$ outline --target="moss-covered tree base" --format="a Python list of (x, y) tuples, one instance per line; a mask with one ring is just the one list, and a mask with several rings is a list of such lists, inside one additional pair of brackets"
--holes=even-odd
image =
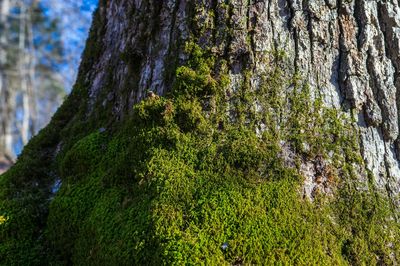
[[(217, 61), (209, 53), (192, 44), (187, 47), (191, 58), (186, 65), (177, 68), (175, 85), (170, 94), (164, 97), (151, 94), (135, 106), (131, 116), (107, 126), (105, 120), (83, 119), (84, 115), (70, 116), (70, 109), (78, 98), (74, 93), (57, 114), (50, 125), (29, 144), (17, 165), (0, 178), (0, 262), (8, 265), (79, 264), (105, 265), (216, 264), (284, 264), (303, 265), (390, 264), (400, 257), (399, 228), (387, 200), (367, 184), (359, 184), (353, 165), (360, 164), (357, 139), (349, 120), (339, 111), (323, 108), (317, 96), (311, 97), (308, 87), (295, 80), (288, 82), (281, 80), (278, 66), (267, 74), (258, 91), (252, 91), (245, 80), (240, 88), (227, 94), (228, 80), (224, 72), (224, 62)], [(332, 195), (317, 194), (313, 202), (302, 197), (303, 177), (297, 167), (287, 167), (281, 152), (281, 141), (287, 142), (296, 154), (299, 168), (302, 161), (318, 156), (328, 161), (335, 174), (331, 181)], [(62, 181), (61, 189), (53, 196), (50, 186), (58, 176)], [(61, 142), (62, 152), (56, 153), (55, 148)], [(253, 107), (257, 104), (262, 105), (262, 110)]]

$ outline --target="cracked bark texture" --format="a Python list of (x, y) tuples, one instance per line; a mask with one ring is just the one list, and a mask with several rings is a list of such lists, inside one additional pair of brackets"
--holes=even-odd
[[(344, 109), (354, 117), (359, 127), (361, 149), (366, 166), (374, 175), (376, 184), (392, 193), (400, 193), (400, 149), (399, 126), (400, 91), (400, 2), (392, 0), (263, 0), (234, 0), (230, 1), (214, 0), (162, 0), (109, 0), (101, 2), (99, 11), (103, 26), (99, 39), (103, 48), (101, 54), (85, 77), (90, 84), (90, 97), (92, 104), (100, 100), (103, 106), (111, 105), (114, 114), (119, 118), (129, 111), (134, 103), (144, 97), (146, 91), (151, 90), (162, 96), (171, 88), (175, 67), (185, 61), (184, 44), (192, 36), (196, 36), (202, 46), (212, 47), (215, 56), (227, 59), (232, 89), (243, 80), (245, 71), (251, 71), (255, 76), (260, 75), (269, 68), (267, 57), (270, 51), (283, 50), (288, 54), (283, 68), (289, 77), (297, 71), (309, 82), (313, 91), (319, 93), (327, 106)], [(104, 98), (99, 97), (110, 84), (114, 89)], [(123, 54), (128, 54), (129, 60), (121, 60)], [(257, 87), (257, 80), (253, 79), (250, 84)]]

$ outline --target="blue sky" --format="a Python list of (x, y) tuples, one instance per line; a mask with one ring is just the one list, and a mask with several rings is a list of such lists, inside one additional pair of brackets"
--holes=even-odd
[(91, 24), (93, 11), (97, 8), (98, 0), (42, 0), (41, 3), (45, 7), (47, 15), (58, 20), (60, 24), (61, 32), (61, 39), (64, 49), (64, 64), (59, 66), (63, 77), (65, 89), (68, 93), (70, 91), (75, 80), (80, 61), (81, 55), (84, 48), (89, 29)]

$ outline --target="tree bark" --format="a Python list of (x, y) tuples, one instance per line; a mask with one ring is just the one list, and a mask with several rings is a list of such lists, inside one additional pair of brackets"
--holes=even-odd
[[(162, 95), (170, 90), (174, 73), (169, 70), (185, 61), (184, 44), (192, 36), (196, 36), (203, 47), (213, 47), (216, 56), (227, 60), (232, 87), (238, 86), (244, 77), (244, 73), (249, 71), (255, 76), (262, 74), (268, 67), (268, 52), (282, 50), (287, 55), (284, 67), (288, 77), (297, 72), (310, 84), (312, 89), (322, 96), (326, 105), (347, 110), (356, 121), (360, 130), (362, 153), (367, 169), (374, 174), (376, 184), (383, 188), (388, 188), (396, 194), (400, 192), (399, 143), (399, 122), (398, 107), (400, 86), (399, 77), (400, 66), (399, 47), (400, 8), (397, 1), (332, 1), (328, 0), (302, 1), (285, 0), (273, 1), (230, 1), (226, 3), (219, 1), (110, 1), (101, 3), (100, 12), (105, 22), (104, 33), (101, 37), (103, 51), (86, 75), (91, 82), (89, 92), (91, 104), (98, 100), (100, 94), (111, 76), (115, 90), (111, 92), (115, 115), (121, 116), (143, 97), (148, 89)], [(137, 68), (134, 74), (129, 72), (130, 65), (118, 59), (128, 50)], [(123, 97), (121, 90), (125, 84), (131, 84), (128, 97)]]

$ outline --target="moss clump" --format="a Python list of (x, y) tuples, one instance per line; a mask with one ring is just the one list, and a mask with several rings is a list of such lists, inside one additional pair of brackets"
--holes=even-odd
[[(117, 265), (129, 263), (142, 265), (179, 264), (300, 264), (337, 265), (377, 263), (389, 263), (399, 256), (399, 226), (391, 218), (393, 214), (386, 200), (372, 189), (360, 191), (354, 172), (353, 164), (360, 164), (356, 137), (349, 121), (337, 111), (324, 108), (318, 99), (310, 101), (311, 93), (306, 85), (294, 83), (291, 90), (287, 90), (278, 67), (266, 75), (257, 91), (248, 86), (251, 76), (246, 76), (241, 87), (227, 94), (229, 90), (223, 61), (218, 61), (194, 44), (188, 44), (187, 49), (191, 56), (187, 65), (178, 68), (172, 92), (165, 97), (150, 97), (135, 105), (132, 115), (106, 132), (95, 131), (96, 124), (86, 129), (74, 128), (75, 123), (72, 119), (64, 134), (79, 132), (58, 156), (54, 168), (60, 174), (63, 181), (62, 187), (38, 221), (32, 222), (31, 211), (26, 214), (17, 213), (25, 205), (36, 210), (43, 201), (44, 195), (33, 201), (27, 195), (35, 195), (30, 190), (22, 203), (17, 195), (5, 194), (3, 188), (10, 187), (10, 193), (18, 193), (9, 186), (19, 177), (18, 171), (36, 164), (26, 164), (33, 156), (25, 157), (21, 164), (1, 178), (0, 215), (7, 215), (8, 221), (0, 226), (0, 257), (10, 264), (28, 263)], [(289, 168), (282, 157), (281, 142), (287, 142), (296, 153), (298, 161), (321, 157), (330, 162), (338, 178), (333, 197), (318, 195), (313, 203), (300, 197), (303, 179), (296, 167)], [(49, 169), (44, 165), (38, 176)], [(42, 231), (33, 233), (39, 223)], [(42, 261), (44, 252), (48, 261)], [(29, 239), (35, 243), (21, 241)], [(27, 237), (16, 236), (22, 233)]]
[(61, 175), (65, 177), (71, 177), (79, 179), (86, 174), (84, 173), (92, 172), (99, 162), (99, 160), (102, 156), (102, 143), (101, 132), (90, 135), (77, 142), (65, 155), (61, 163), (60, 170)]

